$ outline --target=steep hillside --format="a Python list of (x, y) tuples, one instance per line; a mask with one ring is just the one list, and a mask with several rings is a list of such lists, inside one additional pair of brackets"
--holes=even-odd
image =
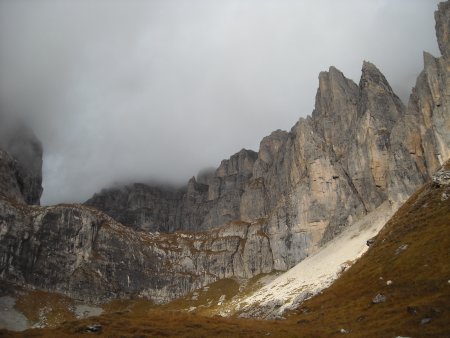
[(437, 175), (435, 180), (422, 187), (398, 210), (376, 238), (365, 255), (341, 275), (335, 283), (318, 295), (306, 301), (296, 310), (287, 313), (287, 319), (280, 321), (262, 321), (215, 317), (211, 318), (187, 314), (165, 308), (155, 308), (141, 301), (130, 302), (119, 311), (79, 321), (67, 322), (56, 329), (30, 330), (17, 334), (0, 330), (0, 336), (23, 337), (50, 337), (83, 336), (88, 325), (99, 322), (102, 331), (100, 335), (111, 337), (163, 336), (184, 337), (236, 336), (257, 337), (265, 336), (278, 337), (329, 337), (347, 335), (351, 337), (394, 337), (398, 336), (421, 337), (449, 337), (450, 330), (450, 228), (450, 164)]

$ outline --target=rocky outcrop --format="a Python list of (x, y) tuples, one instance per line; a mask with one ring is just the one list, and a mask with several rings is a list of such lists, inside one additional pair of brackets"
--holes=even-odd
[[(28, 204), (39, 204), (42, 193), (42, 164), (43, 150), (40, 142), (31, 129), (13, 117), (9, 117), (5, 115), (0, 114), (0, 149), (8, 153), (10, 157), (14, 160), (13, 169), (16, 182), (20, 192), (20, 196), (14, 192), (9, 193), (6, 189), (2, 192)], [(6, 159), (7, 155), (2, 154), (2, 161), (12, 162)], [(6, 174), (2, 170), (2, 175)], [(11, 163), (7, 166), (11, 167)]]

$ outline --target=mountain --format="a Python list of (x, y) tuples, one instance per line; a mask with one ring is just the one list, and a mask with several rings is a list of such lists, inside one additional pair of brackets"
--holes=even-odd
[[(193, 177), (185, 188), (169, 191), (141, 183), (112, 189), (103, 189), (84, 204), (98, 208), (123, 224), (148, 231), (170, 232), (179, 231), (202, 231), (218, 227), (233, 221), (262, 222), (273, 252), (273, 268), (279, 270), (287, 270), (351, 224), (374, 210), (386, 201), (402, 202), (419, 186), (430, 179), (430, 175), (449, 157), (449, 102), (448, 59), (442, 49), (443, 57), (437, 58), (424, 53), (424, 69), (419, 76), (407, 107), (396, 96), (383, 74), (371, 62), (364, 62), (359, 85), (348, 79), (334, 67), (320, 74), (315, 107), (311, 116), (301, 120), (288, 132), (277, 130), (262, 140), (258, 153), (244, 149), (222, 162), (215, 172), (197, 179)], [(437, 16), (437, 34), (441, 48), (446, 47), (446, 15), (442, 9)]]
[(147, 231), (173, 232), (178, 231), (202, 231), (222, 226), (232, 221), (261, 222), (272, 252), (273, 270), (288, 269), (338, 235), (345, 229), (387, 201), (395, 204), (404, 201), (418, 187), (429, 179), (431, 174), (450, 156), (448, 58), (445, 53), (447, 13), (442, 5), (436, 17), (436, 32), (444, 57), (436, 58), (424, 52), (424, 69), (419, 76), (407, 106), (396, 96), (383, 74), (371, 62), (364, 62), (359, 85), (348, 79), (334, 67), (320, 74), (315, 107), (311, 116), (301, 120), (288, 132), (277, 130), (262, 140), (258, 153), (243, 149), (220, 164), (216, 171), (197, 180), (193, 177), (185, 188), (174, 191), (166, 191), (161, 188), (140, 184), (102, 190), (84, 204), (98, 208), (123, 224)]
[[(189, 337), (205, 336), (230, 337), (330, 337), (346, 335), (353, 337), (448, 337), (450, 333), (450, 293), (449, 289), (450, 257), (450, 162), (433, 175), (432, 181), (419, 188), (393, 216), (376, 237), (371, 239), (368, 252), (352, 265), (339, 270), (339, 277), (332, 285), (288, 310), (296, 296), (302, 296), (302, 290), (294, 290), (310, 277), (316, 279), (318, 286), (324, 279), (313, 277), (315, 265), (304, 266), (307, 260), (318, 265), (318, 272), (325, 272), (323, 268), (327, 264), (333, 269), (339, 268), (331, 251), (326, 248), (287, 272), (278, 276), (262, 288), (251, 286), (246, 291), (229, 281), (220, 281), (164, 306), (156, 306), (142, 300), (135, 300), (103, 306), (105, 313), (97, 317), (65, 322), (56, 327), (15, 333), (0, 330), (0, 336), (4, 334), (11, 337), (68, 337), (79, 336), (96, 323), (104, 336)], [(217, 317), (227, 309), (234, 309), (234, 315), (260, 311), (259, 316), (284, 308), (284, 320), (265, 320)], [(340, 259), (346, 243), (351, 251), (355, 243), (359, 246), (361, 241), (344, 234), (329, 243)], [(48, 295), (38, 294), (48, 311), (49, 303), (61, 312), (61, 302), (48, 302)], [(361, 236), (367, 238), (371, 225), (362, 223), (354, 229), (362, 230)], [(30, 313), (29, 306), (34, 305), (32, 300), (28, 300), (28, 309), (21, 303), (20, 308)], [(239, 309), (232, 305), (248, 303), (246, 307)], [(274, 303), (272, 307), (265, 306), (270, 302)], [(279, 303), (272, 302), (277, 296)], [(312, 285), (305, 284), (306, 289)]]
[[(448, 44), (449, 1), (440, 5), (436, 17), (436, 28), (439, 45), (443, 56), (439, 58), (424, 53), (424, 69), (419, 76), (407, 107), (400, 101), (381, 72), (372, 63), (364, 62), (359, 86), (333, 67), (320, 74), (315, 108), (311, 116), (300, 119), (289, 132), (276, 131), (262, 140), (258, 153), (245, 149), (223, 161), (215, 172), (192, 178), (184, 189), (159, 188), (140, 184), (101, 191), (84, 205), (37, 206), (42, 189), (40, 184), (42, 159), (42, 150), (37, 142), (24, 142), (14, 136), (4, 143), (0, 161), (2, 192), (0, 199), (0, 280), (26, 288), (56, 292), (80, 300), (102, 303), (118, 298), (144, 297), (159, 303), (169, 301), (224, 278), (247, 279), (266, 273), (285, 271), (321, 250), (348, 229), (353, 229), (381, 207), (385, 218), (430, 177), (450, 155), (450, 86)], [(365, 234), (357, 245), (365, 245)]]

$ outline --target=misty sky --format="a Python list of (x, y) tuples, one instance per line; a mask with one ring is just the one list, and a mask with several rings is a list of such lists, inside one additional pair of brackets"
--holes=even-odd
[(0, 0), (0, 107), (6, 113), (23, 115), (44, 145), (44, 187), (43, 204), (84, 201), (97, 191), (116, 182), (155, 180), (182, 184), (204, 167), (219, 166), (220, 161), (243, 148), (258, 150), (260, 139), (275, 129), (289, 130), (299, 118), (312, 113), (318, 82), (318, 73), (333, 64), (358, 84), (363, 60), (371, 61), (379, 67), (404, 103), (422, 67), (422, 50), (438, 55), (433, 16), (438, 0), (331, 0), (327, 1), (277, 0), (122, 0), (35, 1), (17, 0)]

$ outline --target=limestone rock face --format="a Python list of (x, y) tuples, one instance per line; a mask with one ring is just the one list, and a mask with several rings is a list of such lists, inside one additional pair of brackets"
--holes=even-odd
[(359, 88), (353, 81), (348, 79), (338, 70), (334, 67), (330, 67), (329, 72), (321, 72), (319, 75), (319, 87), (317, 91), (316, 98), (315, 108), (312, 114), (314, 124), (314, 128), (324, 139), (326, 143), (330, 145), (337, 158), (341, 158), (348, 150), (351, 139), (351, 135), (354, 128), (354, 123), (357, 117), (357, 104), (359, 96)]
[[(348, 173), (367, 211), (373, 210), (388, 198), (387, 193), (389, 174), (389, 167), (391, 148), (390, 137), (394, 126), (398, 120), (405, 112), (405, 108), (400, 99), (396, 96), (385, 78), (373, 64), (364, 61), (359, 87), (359, 100), (357, 106), (358, 117), (353, 130), (353, 141), (346, 156), (344, 166), (348, 168)], [(422, 183), (416, 182), (415, 185)]]
[(253, 167), (258, 155), (255, 152), (244, 149), (227, 159), (223, 161), (214, 174), (201, 175), (199, 182), (195, 177), (191, 178), (187, 186), (179, 189), (172, 189), (153, 187), (143, 184), (136, 184), (119, 188), (106, 189), (99, 193), (95, 194), (92, 198), (85, 202), (86, 205), (93, 206), (103, 211), (123, 224), (149, 231), (172, 232), (180, 230), (195, 231), (205, 230), (231, 221), (240, 219), (240, 202), (245, 186), (252, 174)]
[(93, 208), (79, 205), (47, 207), (30, 206), (15, 203), (0, 197), (0, 278), (22, 286), (60, 292), (74, 298), (100, 302), (116, 298), (125, 298), (137, 295), (148, 297), (158, 302), (163, 302), (185, 294), (221, 278), (232, 277), (249, 278), (257, 274), (270, 272), (273, 268), (270, 244), (261, 224), (231, 223), (223, 227), (205, 232), (196, 233), (156, 234), (135, 231), (116, 222), (111, 218)]
[(130, 186), (110, 189), (94, 195), (89, 201), (89, 204), (99, 209), (104, 211), (119, 222), (130, 226), (136, 229), (140, 229), (152, 232), (170, 232), (177, 218), (178, 205), (181, 199), (181, 193), (173, 189), (159, 188), (137, 183)]
[(443, 57), (446, 58), (450, 57), (450, 43), (449, 39), (450, 33), (450, 3), (447, 1), (442, 2), (438, 5), (438, 9), (435, 13), (436, 29), (436, 34), (439, 47)]
[[(39, 204), (42, 193), (42, 160), (43, 152), (42, 145), (33, 132), (33, 131), (23, 124), (5, 115), (0, 114), (0, 149), (6, 152), (14, 160), (15, 174), (17, 185), (20, 191), (21, 197), (14, 193), (13, 194), (15, 198), (28, 204)], [(6, 160), (6, 155), (2, 155), (2, 160)]]

